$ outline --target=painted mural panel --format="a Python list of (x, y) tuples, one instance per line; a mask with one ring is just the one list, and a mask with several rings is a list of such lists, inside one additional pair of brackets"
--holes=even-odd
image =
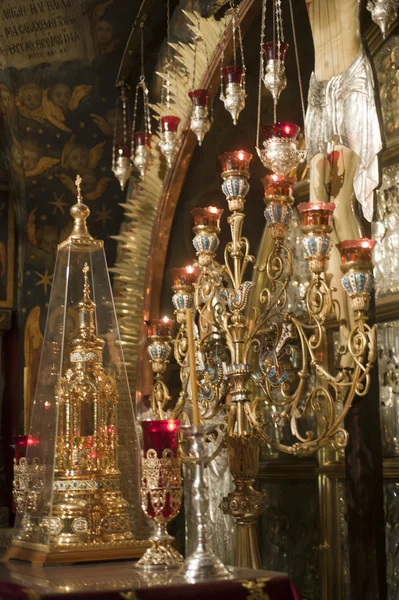
[(47, 305), (50, 296), (57, 245), (69, 235), (71, 228), (69, 209), (76, 197), (74, 181), (78, 172), (82, 178), (82, 190), (86, 202), (90, 207), (89, 227), (93, 236), (104, 239), (109, 264), (113, 264), (115, 249), (111, 236), (118, 233), (122, 215), (120, 203), (124, 200), (120, 188), (111, 171), (111, 150), (116, 114), (116, 91), (114, 85), (121, 55), (135, 15), (135, 5), (121, 0), (111, 0), (83, 3), (76, 0), (47, 0), (43, 2), (16, 0), (0, 0), (0, 45), (2, 52), (0, 74), (0, 111), (2, 115), (2, 144), (10, 175), (17, 224), (20, 232), (17, 267), (19, 326), (21, 331), (20, 374), (20, 422), (28, 426), (28, 415), (35, 388)]
[(33, 66), (48, 61), (68, 59), (81, 59), (85, 52), (90, 52), (90, 58), (93, 58), (92, 44), (87, 43), (91, 42), (90, 29), (90, 23), (87, 12), (82, 11), (80, 2), (72, 0), (46, 0), (42, 1), (12, 0), (1, 0), (0, 5), (0, 28), (1, 50), (0, 65), (19, 68), (25, 67), (28, 62)]

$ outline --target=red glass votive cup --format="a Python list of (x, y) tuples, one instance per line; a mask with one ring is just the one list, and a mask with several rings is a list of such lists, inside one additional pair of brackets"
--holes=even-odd
[(289, 44), (285, 42), (280, 42), (280, 47), (279, 49), (277, 41), (270, 41), (263, 44), (263, 53), (264, 51), (266, 61), (272, 60), (277, 58), (282, 61), (284, 61), (287, 50), (288, 50)]
[(249, 165), (253, 155), (252, 154), (242, 150), (231, 152), (226, 152), (219, 156), (219, 160), (222, 166), (222, 173), (226, 173), (232, 171), (248, 173), (249, 171)]
[(285, 122), (277, 122), (272, 125), (268, 125), (264, 126), (262, 130), (265, 141), (266, 141), (272, 138), (289, 139), (295, 141), (298, 135), (300, 130), (299, 126), (293, 123)]
[(328, 232), (332, 231), (333, 227), (333, 214), (335, 207), (335, 203), (313, 202), (303, 202), (298, 205), (298, 209), (301, 215), (302, 227), (303, 231), (314, 231), (318, 229)]
[(144, 131), (134, 132), (133, 136), (135, 147), (139, 146), (143, 146), (147, 145), (149, 147), (151, 146), (151, 142), (152, 134)]
[(178, 126), (180, 122), (180, 118), (176, 116), (170, 115), (166, 116), (160, 117), (160, 121), (161, 127), (162, 132), (176, 132), (178, 128)]
[(180, 268), (172, 268), (171, 272), (173, 279), (173, 287), (185, 287), (192, 286), (197, 280), (199, 274), (199, 270), (194, 267), (182, 267)]
[(180, 425), (180, 421), (178, 420), (168, 419), (170, 420), (154, 420), (142, 421), (141, 423), (143, 434), (143, 452), (146, 457), (148, 450), (155, 450), (157, 454), (158, 458), (162, 458), (163, 450), (170, 450), (174, 458), (178, 456), (178, 437)]
[(273, 174), (265, 176), (262, 180), (264, 187), (264, 194), (265, 198), (280, 196), (288, 197), (292, 196), (292, 185), (297, 181), (293, 178), (282, 175)]
[(18, 464), (20, 459), (26, 456), (27, 449), (31, 447), (39, 445), (39, 440), (32, 436), (28, 435), (20, 435), (15, 438), (15, 459)]
[(241, 84), (242, 80), (245, 70), (242, 66), (238, 65), (230, 65), (222, 67), (222, 74), (226, 85), (230, 83), (234, 83)]
[(372, 263), (372, 254), (376, 241), (366, 238), (356, 240), (346, 240), (338, 244), (337, 247), (341, 255), (341, 263), (344, 264), (356, 262), (364, 263), (368, 264)]
[(212, 227), (219, 228), (220, 219), (223, 212), (223, 210), (216, 207), (208, 207), (204, 208), (199, 206), (198, 208), (194, 208), (191, 212), (193, 216), (194, 220), (194, 227)]
[(196, 106), (207, 107), (209, 104), (211, 96), (211, 92), (209, 90), (205, 89), (198, 89), (194, 90), (191, 90), (188, 94), (191, 100), (193, 105)]
[(161, 319), (152, 319), (148, 321), (145, 321), (147, 328), (147, 333), (148, 337), (171, 337), (174, 320), (165, 317)]

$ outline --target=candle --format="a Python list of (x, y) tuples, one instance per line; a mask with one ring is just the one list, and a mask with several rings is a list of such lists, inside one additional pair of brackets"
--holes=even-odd
[(188, 339), (188, 350), (190, 374), (191, 391), (192, 395), (193, 417), (193, 426), (200, 425), (200, 417), (198, 401), (195, 356), (193, 326), (192, 309), (188, 308), (186, 311), (187, 337)]

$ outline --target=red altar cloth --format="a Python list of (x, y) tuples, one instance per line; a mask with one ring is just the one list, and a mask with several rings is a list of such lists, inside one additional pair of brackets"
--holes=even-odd
[[(176, 586), (160, 586), (142, 589), (135, 589), (134, 592), (124, 591), (85, 592), (66, 594), (49, 594), (41, 595), (37, 592), (11, 583), (0, 583), (0, 600), (59, 600), (160, 600), (199, 600), (215, 598), (219, 600), (245, 600), (255, 597), (265, 600), (301, 600), (300, 595), (287, 577), (275, 577), (270, 579), (238, 580), (218, 582), (210, 582), (193, 585), (188, 584)], [(264, 596), (254, 596), (260, 593)]]

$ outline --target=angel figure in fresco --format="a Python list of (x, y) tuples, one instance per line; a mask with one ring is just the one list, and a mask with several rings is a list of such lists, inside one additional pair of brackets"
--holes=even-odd
[(38, 121), (40, 123), (45, 123), (46, 119), (42, 106), (42, 95), (43, 97), (42, 89), (36, 83), (29, 83), (22, 86), (18, 91), (15, 102), (21, 116), (30, 119)]
[(27, 236), (28, 242), (25, 255), (25, 262), (39, 268), (53, 268), (54, 264), (57, 247), (59, 240), (59, 236), (56, 226), (45, 223), (38, 226), (36, 224), (36, 216), (37, 208), (35, 208), (28, 214), (27, 225)]
[(92, 89), (92, 85), (80, 85), (76, 86), (72, 89), (68, 84), (59, 82), (54, 84), (44, 91), (42, 97), (42, 105), (41, 109), (47, 121), (59, 129), (66, 132), (71, 132), (71, 129), (65, 124), (66, 116), (70, 111), (75, 111), (79, 106), (82, 99), (88, 95)]
[(11, 151), (11, 166), (14, 172), (18, 175), (28, 177), (33, 177), (41, 174), (50, 169), (60, 162), (59, 159), (45, 156), (41, 156), (41, 150), (38, 143), (32, 139), (26, 138), (20, 142), (13, 135), (13, 145)]
[(5, 84), (0, 84), (0, 112), (5, 120), (10, 124), (14, 111), (15, 107), (15, 102), (14, 97), (8, 86)]
[(91, 117), (94, 123), (102, 132), (102, 133), (108, 137), (116, 136), (116, 141), (123, 133), (123, 124), (122, 113), (116, 109), (112, 109), (106, 113), (105, 117), (103, 117), (94, 113), (90, 113), (90, 117)]
[(114, 38), (113, 24), (104, 18), (105, 11), (113, 2), (113, 0), (107, 0), (107, 1), (95, 7), (92, 13), (92, 17), (94, 24), (95, 36), (97, 43), (97, 55), (104, 55), (113, 52), (119, 44), (119, 39)]
[(65, 146), (62, 153), (61, 160), (61, 166), (65, 172), (58, 175), (60, 180), (66, 188), (76, 195), (75, 177), (78, 173), (82, 178), (82, 182), (81, 186), (86, 200), (95, 200), (101, 196), (107, 187), (114, 179), (110, 177), (101, 177), (98, 181), (95, 173), (95, 169), (102, 157), (105, 141), (98, 144), (90, 150), (85, 146), (76, 142), (76, 136), (72, 136)]
[(43, 337), (40, 327), (40, 306), (36, 306), (30, 312), (25, 323), (24, 336), (24, 413), (25, 430), (28, 431), (30, 422), (31, 410), (34, 398), (40, 361)]

